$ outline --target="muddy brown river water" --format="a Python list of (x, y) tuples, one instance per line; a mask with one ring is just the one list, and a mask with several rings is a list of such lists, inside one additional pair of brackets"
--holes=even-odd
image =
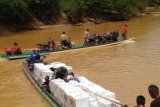
[[(121, 103), (129, 105), (129, 107), (133, 107), (136, 103), (136, 95), (144, 95), (146, 98), (146, 107), (148, 107), (152, 99), (150, 97), (148, 93), (147, 88), (150, 84), (156, 84), (160, 87), (160, 22), (160, 13), (154, 13), (143, 17), (139, 17), (129, 21), (115, 22), (110, 22), (97, 25), (89, 23), (83, 24), (79, 26), (63, 25), (57, 25), (53, 27), (42, 30), (36, 31), (30, 31), (8, 34), (0, 34), (0, 51), (3, 51), (4, 47), (11, 46), (14, 41), (16, 41), (20, 44), (23, 49), (31, 49), (36, 47), (36, 43), (47, 41), (48, 38), (50, 37), (54, 38), (57, 43), (59, 41), (61, 32), (64, 31), (68, 34), (66, 35), (71, 38), (71, 40), (77, 43), (83, 40), (83, 33), (86, 28), (89, 28), (91, 33), (101, 33), (109, 30), (118, 29), (124, 24), (127, 24), (129, 29), (128, 38), (135, 37), (135, 42), (133, 42), (112, 46), (106, 46), (98, 47), (76, 50), (57, 53), (52, 53), (44, 60), (50, 63), (56, 61), (63, 62), (73, 67), (76, 77), (81, 75), (85, 76), (90, 80), (100, 85), (109, 90), (113, 91), (116, 95), (117, 99), (121, 101)], [(22, 62), (26, 59), (14, 60), (10, 61), (0, 58), (0, 107), (50, 107), (49, 103), (40, 95), (25, 75), (22, 69)]]

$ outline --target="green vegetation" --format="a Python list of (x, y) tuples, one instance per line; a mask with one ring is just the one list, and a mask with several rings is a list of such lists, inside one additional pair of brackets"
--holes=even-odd
[(160, 5), (160, 0), (148, 0), (149, 7), (150, 6), (159, 7)]
[(3, 22), (5, 24), (23, 24), (29, 22), (31, 20), (31, 16), (29, 8), (26, 2), (25, 2), (21, 0), (1, 0), (0, 3), (0, 20), (1, 24)]
[(28, 4), (30, 8), (31, 12), (32, 10), (32, 15), (36, 17), (38, 19), (46, 23), (52, 24), (53, 23), (56, 21), (56, 16), (57, 16), (59, 11), (58, 6), (58, 0), (28, 0)]
[(33, 21), (34, 18), (47, 24), (51, 24), (55, 23), (57, 19), (61, 14), (61, 13), (65, 13), (67, 16), (69, 22), (72, 23), (77, 23), (82, 22), (84, 18), (89, 18), (97, 20), (103, 20), (105, 21), (112, 20), (116, 21), (121, 20), (127, 20), (135, 16), (139, 13), (144, 11), (143, 10), (148, 6), (153, 6), (157, 7), (160, 6), (160, 0), (0, 0), (0, 23), (3, 24), (13, 24), (23, 25)]

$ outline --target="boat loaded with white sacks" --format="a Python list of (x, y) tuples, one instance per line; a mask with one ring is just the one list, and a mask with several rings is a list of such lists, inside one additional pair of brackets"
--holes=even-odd
[(59, 62), (55, 62), (46, 65), (42, 63), (35, 63), (34, 68), (34, 69), (32, 72), (29, 68), (27, 62), (23, 62), (23, 68), (25, 73), (30, 80), (36, 88), (53, 107), (123, 107), (123, 106), (116, 98), (116, 97), (115, 93), (114, 93), (109, 90), (105, 89), (97, 84), (87, 79), (86, 77), (82, 76), (74, 77), (78, 80), (72, 79), (68, 81), (67, 82), (62, 79), (58, 78), (59, 79), (53, 79), (49, 81), (50, 92), (47, 92), (43, 87), (44, 78), (46, 75), (50, 77), (48, 78), (52, 78), (53, 76), (54, 71), (50, 71), (52, 70), (49, 68), (53, 68), (57, 69), (61, 67), (65, 67), (66, 68), (68, 73), (73, 74), (73, 70), (71, 66), (69, 66), (64, 63)]

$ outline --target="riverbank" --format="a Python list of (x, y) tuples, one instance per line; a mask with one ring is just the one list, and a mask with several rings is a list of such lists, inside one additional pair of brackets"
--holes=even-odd
[[(35, 18), (34, 22), (31, 23), (27, 25), (20, 25), (22, 26), (12, 25), (9, 26), (5, 25), (1, 25), (0, 23), (0, 34), (7, 34), (15, 32), (21, 32), (31, 30), (40, 30), (52, 28), (58, 26), (70, 25), (73, 26), (80, 26), (85, 23), (101, 24), (102, 23), (107, 22), (99, 19), (87, 18), (86, 17), (83, 21), (83, 23), (74, 24), (70, 24), (67, 20), (66, 16), (63, 13), (60, 18), (57, 20), (56, 24), (50, 25), (45, 24), (39, 21), (38, 22)], [(143, 16), (154, 13), (159, 13), (160, 11), (160, 6), (159, 8), (151, 7), (147, 7), (144, 12), (136, 16)]]

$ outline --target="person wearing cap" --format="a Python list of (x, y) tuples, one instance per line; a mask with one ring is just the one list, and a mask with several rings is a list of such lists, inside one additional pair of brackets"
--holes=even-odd
[(28, 61), (28, 63), (34, 65), (32, 64), (36, 63), (40, 61), (40, 56), (38, 52), (34, 49), (33, 50), (33, 51)]

